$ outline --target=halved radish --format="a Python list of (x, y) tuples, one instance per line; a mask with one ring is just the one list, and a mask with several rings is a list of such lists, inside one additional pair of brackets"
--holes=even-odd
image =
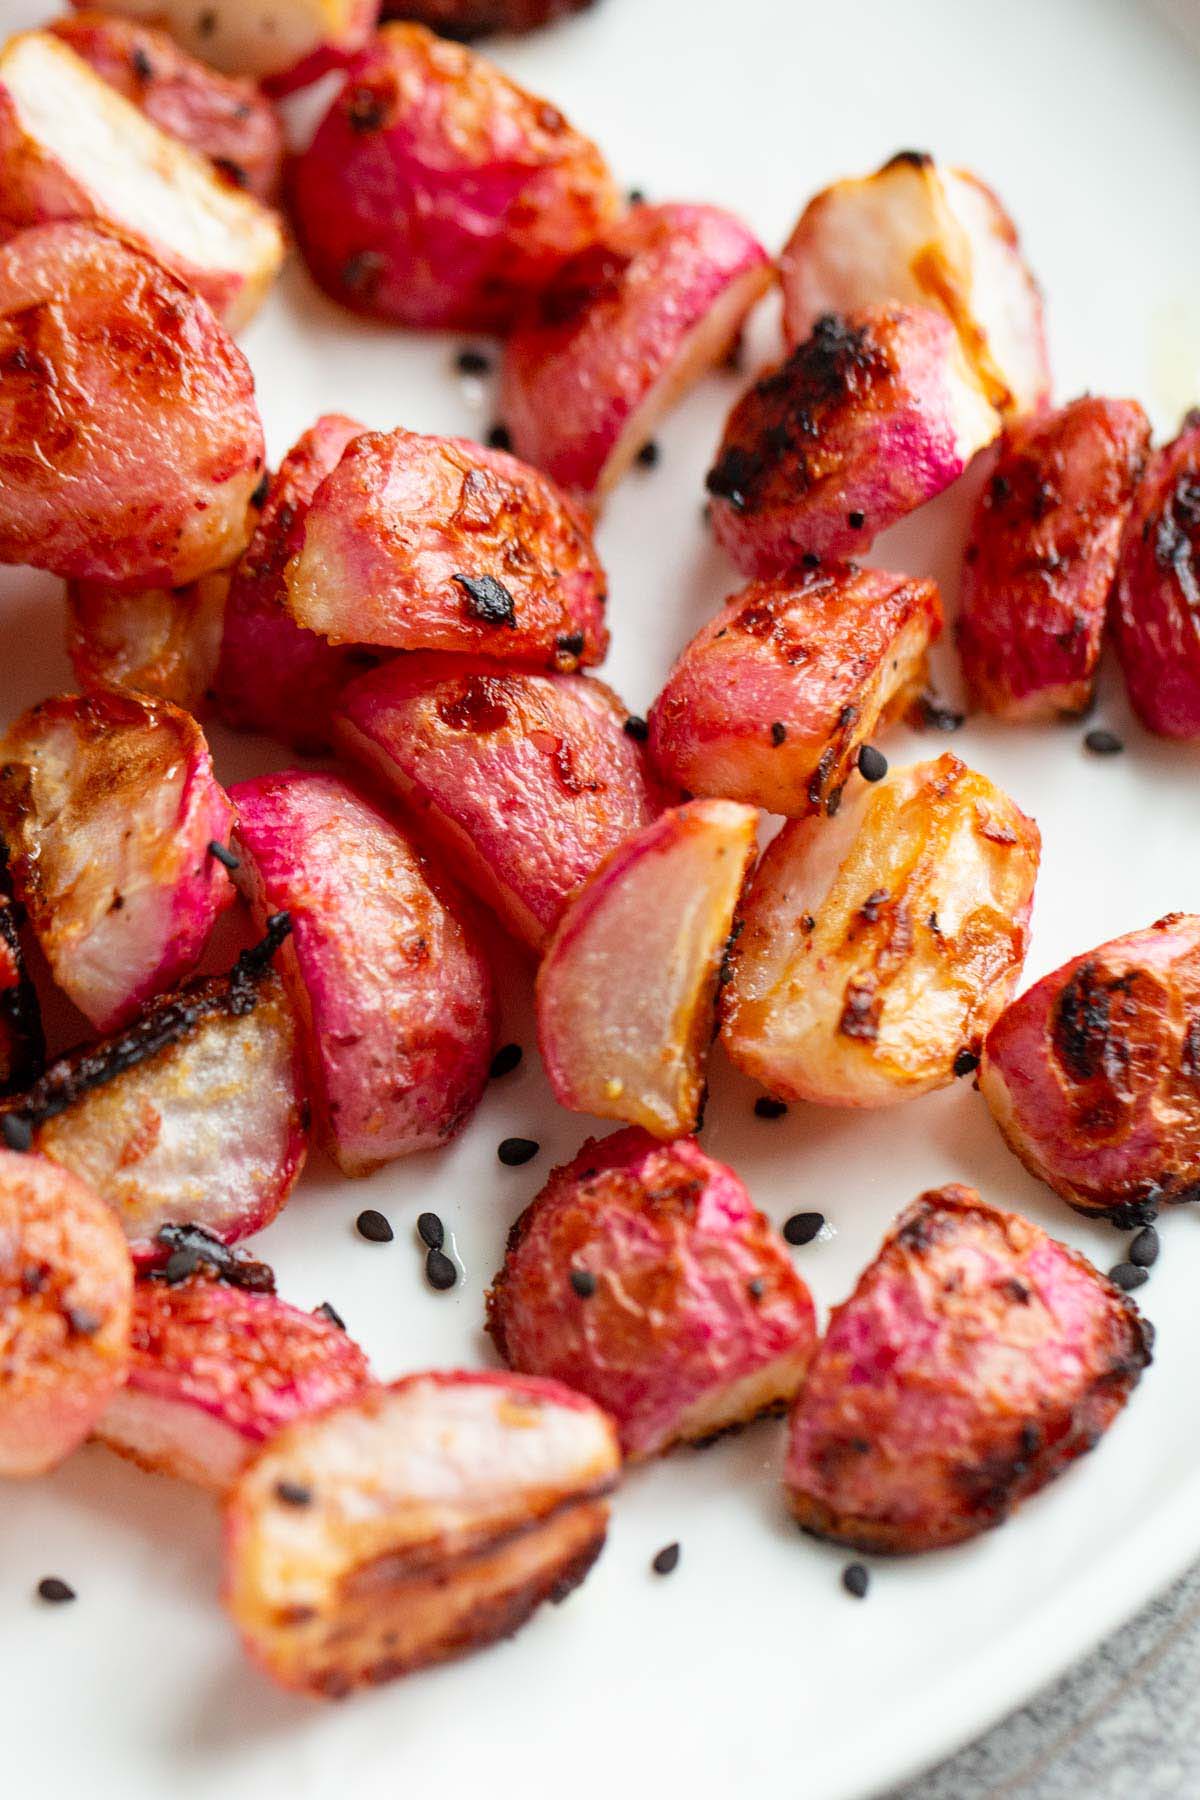
[(740, 220), (715, 206), (682, 204), (636, 205), (562, 268), (538, 294), (505, 348), (501, 409), (518, 454), (542, 468), (567, 489), (598, 501), (622, 478), (663, 417), (705, 372), (725, 359), (746, 315), (773, 280), (769, 255)]
[(678, 1137), (696, 1128), (703, 1095), (705, 1058), (714, 1027), (714, 1002), (734, 914), (755, 846), (758, 813), (751, 806), (705, 799), (670, 810), (616, 848), (568, 907), (546, 952), (537, 980), (538, 1038), (547, 1073), (558, 1100), (573, 1110), (627, 1120), (662, 1138)]
[(137, 1020), (116, 1035), (55, 1060), (34, 1086), (3, 1109), (21, 1128), (29, 1129), (35, 1148), (87, 1180), (117, 1214), (140, 1263), (162, 1261), (168, 1252), (159, 1234), (165, 1225), (196, 1223), (228, 1244), (263, 1227), (282, 1207), (303, 1166), (310, 1120), (297, 1035), (282, 985), (268, 963), (289, 927), (275, 919), (263, 944), (243, 954), (230, 975), (198, 980), (150, 1003)]
[(232, 331), (252, 318), (282, 264), (285, 244), (277, 215), (250, 194), (222, 182), (209, 159), (163, 131), (104, 80), (60, 38), (48, 32), (31, 32), (12, 37), (0, 52), (0, 236), (54, 220), (77, 219), (106, 225), (143, 247), (206, 299)]
[(177, 1284), (143, 1277), (134, 1289), (129, 1378), (99, 1420), (95, 1433), (106, 1445), (145, 1468), (220, 1490), (226, 1489), (261, 1443), (292, 1421), (350, 1398), (372, 1380), (365, 1355), (344, 1330), (321, 1316), (300, 1311), (268, 1293), (249, 1292), (195, 1275)]
[(195, 965), (219, 913), (235, 897), (225, 869), (209, 853), (210, 842), (227, 840), (234, 816), (226, 795), (214, 778), (207, 742), (194, 720), (175, 705), (110, 690), (85, 696), (58, 696), (34, 707), (13, 725), (0, 747), (0, 825), (8, 842), (13, 889), (24, 906), (56, 981), (99, 1030), (108, 1030), (132, 1017), (142, 1002), (174, 983)]
[(83, 1181), (44, 1158), (0, 1149), (0, 1477), (35, 1476), (55, 1466), (84, 1440), (124, 1379), (129, 1358), (129, 1326), (133, 1273), (128, 1248), (109, 1209)]
[(239, 784), (233, 790), (244, 876), (260, 920), (283, 908), (291, 918), (292, 932), (279, 963), (304, 1031), (314, 1099), (328, 1148), (344, 1174), (362, 1174), (390, 1159), (441, 1145), (461, 1127), (483, 1094), (495, 1040), (495, 1000), (491, 973), (480, 944), (455, 912), (441, 878), (398, 829), (336, 776), (291, 771)]
[(99, 582), (68, 583), (67, 648), (77, 680), (86, 689), (121, 687), (174, 703), (197, 717), (205, 710), (217, 666), (230, 576), (221, 570), (180, 588), (123, 589)]
[(598, 1408), (559, 1384), (494, 1373), (417, 1374), (282, 1430), (251, 1462), (230, 1492), (226, 1513), (226, 1601), (250, 1653), (282, 1686), (328, 1697), (391, 1679), (513, 1634), (545, 1599), (562, 1599), (582, 1580), (604, 1544), (608, 1494), (618, 1478), (620, 1459), (612, 1424)]

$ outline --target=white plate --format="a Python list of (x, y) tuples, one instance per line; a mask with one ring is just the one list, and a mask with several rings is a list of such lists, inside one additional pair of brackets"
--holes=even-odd
[[(1200, 1437), (1195, 1430), (1197, 1215), (1167, 1220), (1165, 1258), (1143, 1296), (1160, 1332), (1157, 1362), (1105, 1444), (1002, 1530), (968, 1547), (913, 1562), (879, 1563), (865, 1604), (841, 1592), (842, 1554), (801, 1537), (786, 1521), (777, 1486), (782, 1430), (775, 1424), (634, 1474), (618, 1500), (609, 1546), (585, 1588), (506, 1647), (337, 1707), (316, 1708), (276, 1693), (244, 1663), (216, 1601), (218, 1520), (208, 1501), (91, 1448), (53, 1478), (0, 1494), (0, 1705), (6, 1793), (186, 1800), (199, 1796), (549, 1796), (683, 1791), (700, 1800), (771, 1789), (811, 1800), (866, 1794), (943, 1753), (1028, 1695), (1200, 1551)], [(805, 5), (793, 0), (604, 0), (595, 13), (497, 54), (600, 139), (623, 178), (656, 196), (713, 199), (739, 209), (775, 244), (815, 187), (913, 144), (980, 170), (1014, 209), (1049, 298), (1058, 392), (1136, 393), (1166, 430), (1200, 390), (1199, 70), (1159, 24), (1119, 0), (909, 0), (909, 4)], [(495, 1085), (459, 1143), (351, 1186), (316, 1169), (259, 1246), (296, 1302), (334, 1301), (384, 1374), (488, 1359), (480, 1302), (512, 1217), (588, 1128), (551, 1104), (532, 1055), (519, 1074)], [(952, 742), (1040, 818), (1046, 844), (1029, 975), (1171, 908), (1200, 909), (1200, 756), (1144, 739), (1108, 682), (1098, 716), (1128, 738), (1125, 758), (1088, 760), (1078, 727), (1033, 732), (970, 727)], [(777, 1221), (799, 1207), (826, 1211), (837, 1235), (797, 1253), (823, 1307), (845, 1294), (897, 1209), (926, 1185), (966, 1179), (1110, 1264), (1121, 1240), (1076, 1218), (1021, 1172), (969, 1085), (875, 1117), (800, 1109), (778, 1124), (752, 1117), (752, 1090), (716, 1058), (706, 1146), (731, 1161)], [(600, 534), (611, 575), (614, 648), (607, 674), (635, 706), (648, 704), (671, 655), (735, 583), (700, 529), (701, 479), (736, 382), (717, 377), (663, 429), (661, 466), (626, 479)], [(454, 341), (361, 327), (313, 296), (296, 267), (247, 337), (274, 457), (325, 407), (358, 413), (373, 425), (469, 432), (487, 425), (490, 407), (452, 371)], [(5, 714), (68, 682), (55, 582), (6, 574), (0, 631)], [(941, 502), (892, 535), (877, 560), (954, 575), (962, 504)], [(427, 1292), (410, 1230), (419, 1207), (434, 1206), (450, 1223), (468, 1275), (450, 1296)], [(352, 1221), (364, 1204), (382, 1206), (398, 1227), (392, 1246), (362, 1243)], [(541, 1158), (521, 1171), (500, 1168), (494, 1146), (510, 1132), (541, 1139)], [(229, 775), (282, 759), (218, 735), (219, 766)], [(73, 1608), (41, 1608), (30, 1596), (46, 1572), (78, 1586)], [(533, 1043), (522, 982), (509, 980), (509, 1034)], [(684, 1559), (669, 1581), (647, 1573), (652, 1553), (678, 1537)], [(938, 753), (941, 741), (893, 739), (900, 760)], [(0, 0), (4, 23), (33, 19), (27, 0)]]

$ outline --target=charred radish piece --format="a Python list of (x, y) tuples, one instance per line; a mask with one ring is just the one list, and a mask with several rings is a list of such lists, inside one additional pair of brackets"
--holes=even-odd
[(816, 196), (807, 206), (781, 257), (785, 329), (792, 344), (804, 341), (822, 315), (892, 302), (941, 310), (956, 330), (965, 354), (995, 405), (1011, 416), (1038, 411), (1050, 398), (1050, 380), (1041, 293), (1024, 259), (1014, 223), (992, 190), (969, 172), (941, 167), (922, 152), (901, 152), (870, 177), (840, 181)]
[(545, 953), (537, 978), (538, 1038), (548, 1078), (559, 1102), (572, 1110), (625, 1120), (661, 1138), (674, 1138), (697, 1128), (704, 1092), (707, 1051), (713, 1035), (714, 1006), (734, 913), (755, 848), (758, 816), (753, 808), (722, 800), (701, 800), (667, 811), (612, 852), (568, 906)]
[(89, 10), (55, 21), (47, 28), (84, 60), (98, 77), (139, 108), (158, 129), (208, 158), (224, 181), (269, 203), (275, 199), (280, 185), (284, 148), (281, 124), (275, 110), (253, 81), (222, 76), (207, 64), (183, 53), (169, 35), (106, 11)]
[(234, 898), (225, 870), (206, 854), (210, 841), (227, 839), (234, 814), (213, 773), (207, 745), (196, 722), (179, 708), (130, 693), (110, 691), (49, 699), (22, 715), (0, 745), (0, 825), (9, 846), (11, 879), (57, 982), (95, 1026), (105, 1031), (131, 1017), (145, 999), (169, 986), (194, 966), (223, 907)]
[(1122, 532), (1149, 449), (1150, 425), (1138, 402), (1084, 398), (1058, 410), (1008, 425), (995, 469), (980, 498), (965, 556), (958, 633), (964, 672), (975, 703), (991, 714), (1020, 722), (1082, 714), (1092, 699)]
[(594, 0), (383, 0), (382, 18), (416, 21), (446, 38), (467, 41), (491, 33), (518, 34), (537, 29), (560, 18), (587, 8)]
[(328, 294), (350, 308), (415, 328), (502, 331), (510, 329), (527, 297), (541, 289), (564, 261), (587, 245), (617, 214), (619, 203), (613, 180), (596, 146), (574, 130), (556, 107), (522, 89), (484, 59), (411, 23), (385, 27), (349, 68), (345, 82), (292, 173), (291, 195), (297, 235), (312, 274)]
[(372, 1381), (366, 1357), (345, 1331), (321, 1317), (289, 1306), (272, 1294), (251, 1292), (197, 1276), (176, 1284), (142, 1278), (134, 1290), (128, 1382), (108, 1405), (95, 1434), (111, 1448), (145, 1468), (218, 1490), (225, 1490), (265, 1439), (297, 1419), (352, 1398)]
[(196, 980), (154, 1001), (122, 1032), (56, 1060), (26, 1094), (6, 1105), (4, 1118), (29, 1133), (34, 1147), (89, 1182), (116, 1213), (140, 1264), (160, 1262), (168, 1255), (162, 1227), (193, 1222), (228, 1244), (264, 1227), (283, 1205), (305, 1161), (309, 1108), (303, 1092), (300, 1052), (290, 1009), (270, 961), (290, 926), (285, 917), (272, 920), (264, 943), (242, 954), (230, 975)]
[(487, 654), (506, 661), (568, 670), (603, 659), (608, 640), (604, 622), (605, 578), (583, 515), (541, 475), (507, 454), (466, 441), (399, 432), (360, 435), (317, 489), (302, 522), (299, 544), (284, 571), (289, 609), (297, 623), (336, 642)]
[(87, 225), (70, 223), (31, 229), (0, 247), (0, 562), (30, 563), (65, 577), (131, 585), (183, 585), (236, 559), (247, 541), (249, 502), (260, 480), (264, 450), (250, 367), (205, 302), (141, 251)]
[(505, 1262), (488, 1295), (488, 1328), (502, 1356), (515, 1369), (560, 1380), (595, 1400), (616, 1421), (626, 1457), (649, 1458), (677, 1442), (705, 1439), (788, 1402), (801, 1381), (816, 1340), (813, 1302), (784, 1245), (731, 1169), (707, 1156), (691, 1138), (663, 1145), (635, 1128), (587, 1142), (572, 1162), (557, 1169), (511, 1231)]
[(731, 413), (716, 462), (706, 478), (716, 537), (745, 575), (762, 577), (785, 574), (814, 556), (822, 560), (866, 552), (878, 534), (954, 483), (1001, 425), (945, 316), (927, 309), (890, 306), (819, 318), (811, 335), (781, 365), (757, 381)]
[(230, 576), (222, 570), (178, 589), (153, 588), (128, 590), (97, 582), (73, 582), (68, 587), (67, 649), (79, 684), (87, 691), (120, 687), (173, 703), (198, 717), (206, 708), (218, 663)]
[(1110, 941), (1043, 978), (1004, 1011), (988, 1033), (979, 1075), (981, 1089), (1004, 1138), (1029, 1170), (1077, 1208), (1135, 1218), (1142, 1208), (1200, 1198), (1200, 916), (1172, 913), (1149, 928)]
[(230, 791), (238, 813), (237, 846), (243, 857), (243, 872), (258, 918), (286, 909), (293, 927), (279, 962), (297, 1017), (304, 1022), (312, 1091), (326, 1144), (344, 1174), (362, 1174), (388, 1160), (443, 1144), (472, 1113), (486, 1084), (495, 1038), (495, 1002), (491, 972), (480, 947), (453, 910), (439, 879), (400, 831), (337, 777), (293, 771), (240, 784)]
[(1157, 735), (1178, 739), (1200, 738), (1200, 414), (1189, 414), (1177, 439), (1153, 453), (1136, 494), (1123, 541), (1111, 612), (1115, 644), (1132, 706), (1146, 728)]
[(133, 1272), (127, 1245), (109, 1209), (83, 1181), (41, 1157), (0, 1149), (0, 1477), (36, 1476), (54, 1467), (86, 1438), (124, 1380), (129, 1356), (129, 1328)]
[(106, 10), (163, 27), (189, 55), (227, 74), (261, 80), (274, 92), (287, 92), (340, 65), (361, 48), (374, 26), (379, 0), (256, 0), (251, 8), (235, 0), (106, 0)]
[(865, 745), (925, 687), (927, 645), (941, 633), (942, 609), (935, 583), (835, 565), (824, 571), (753, 584), (736, 595), (681, 653), (648, 717), (651, 756), (664, 775), (691, 794), (727, 797), (796, 817), (826, 806), (845, 786)]
[(779, 1098), (855, 1107), (890, 1105), (949, 1084), (978, 1049), (1012, 992), (1024, 961), (1040, 848), (1038, 828), (995, 785), (948, 754), (850, 792), (834, 819), (801, 819), (787, 824), (764, 853), (741, 910), (742, 930), (732, 954), (731, 979), (723, 991), (723, 1041), (733, 1061)]
[(355, 645), (335, 645), (296, 622), (287, 609), (284, 569), (302, 545), (306, 515), (313, 495), (364, 427), (343, 415), (322, 415), (286, 455), (268, 490), (253, 538), (234, 574), (230, 588), (213, 694), (221, 718), (236, 728), (273, 735), (304, 754), (319, 755), (329, 750), (331, 710), (346, 683), (379, 660), (378, 654)]
[(1150, 1360), (1151, 1335), (1132, 1302), (1082, 1256), (1020, 1216), (988, 1206), (973, 1189), (954, 1185), (924, 1194), (905, 1211), (849, 1299), (835, 1309), (792, 1410), (785, 1480), (793, 1511), (805, 1529), (858, 1549), (887, 1553), (926, 1551), (961, 1542), (1003, 1522), (1015, 1508), (1096, 1445), (1122, 1408)]
[(16, 1092), (29, 1085), (41, 1071), (44, 1055), (44, 1042), (37, 994), (28, 973), (19, 934), (25, 912), (13, 896), (6, 849), (0, 841), (0, 1095)]
[(458, 877), (478, 894), (518, 939), (539, 952), (557, 923), (570, 896), (618, 844), (651, 820), (663, 804), (662, 792), (647, 769), (643, 748), (625, 729), (626, 711), (608, 687), (584, 676), (532, 674), (481, 659), (415, 653), (404, 656), (354, 683), (343, 696), (334, 730), (339, 747), (373, 771), (401, 799), (417, 824), (441, 846)]
[(557, 1384), (492, 1373), (418, 1374), (284, 1429), (251, 1462), (230, 1492), (226, 1512), (226, 1602), (252, 1657), (284, 1687), (332, 1698), (451, 1658), (510, 1635), (547, 1599), (561, 1599), (583, 1579), (604, 1544), (608, 1495), (618, 1479), (620, 1459), (611, 1423), (593, 1404)]
[(703, 374), (724, 360), (747, 314), (772, 281), (771, 263), (763, 247), (735, 217), (712, 206), (669, 204), (634, 208), (564, 266), (538, 294), (506, 345), (501, 408), (518, 454), (542, 468), (568, 490), (599, 501), (628, 470), (665, 415)]
[(223, 182), (209, 160), (163, 130), (94, 71), (65, 41), (47, 31), (14, 36), (0, 51), (0, 230), (5, 236), (55, 220), (76, 219), (106, 226), (135, 242), (204, 297), (232, 331), (251, 319), (281, 267), (284, 245), (278, 218), (252, 195)]

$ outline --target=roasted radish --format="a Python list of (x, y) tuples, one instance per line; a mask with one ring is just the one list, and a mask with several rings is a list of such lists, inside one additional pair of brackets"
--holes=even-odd
[(371, 1381), (367, 1358), (345, 1331), (321, 1316), (300, 1311), (269, 1293), (249, 1291), (195, 1274), (185, 1281), (139, 1280), (134, 1290), (129, 1378), (97, 1423), (96, 1435), (111, 1448), (146, 1468), (219, 1490), (227, 1488), (256, 1449), (284, 1425), (359, 1394)]
[(628, 469), (665, 414), (702, 375), (725, 358), (747, 314), (773, 279), (768, 255), (744, 224), (712, 205), (637, 205), (561, 268), (535, 298), (505, 348), (501, 409), (517, 452), (574, 493), (600, 500)]
[(987, 1102), (1008, 1143), (1028, 1168), (1076, 1207), (1135, 1218), (1139, 1208), (1200, 1198), (1200, 916), (1172, 913), (1149, 928), (1110, 941), (1043, 978), (1003, 1012), (987, 1036), (979, 1080)]
[(1153, 453), (1134, 500), (1123, 541), (1112, 610), (1115, 643), (1132, 706), (1147, 729), (1166, 738), (1200, 738), (1200, 414), (1189, 414), (1177, 439)]
[(518, 939), (540, 952), (569, 898), (611, 850), (655, 816), (664, 800), (638, 742), (624, 729), (628, 714), (611, 690), (592, 678), (516, 671), (483, 659), (415, 653), (399, 658), (351, 685), (343, 697), (334, 730), (340, 747), (377, 774), (400, 798), (418, 825), (440, 844), (457, 876), (484, 900)]
[[(68, 587), (67, 647), (78, 683), (87, 690), (121, 687), (173, 703), (198, 717), (204, 710), (212, 688), (220, 650), (230, 573), (221, 570), (180, 588), (121, 589), (101, 582), (73, 582)], [(260, 686), (268, 685), (260, 666)]]
[(785, 1246), (731, 1169), (706, 1155), (691, 1138), (663, 1145), (635, 1128), (586, 1143), (572, 1162), (557, 1169), (510, 1232), (505, 1262), (488, 1295), (488, 1328), (502, 1356), (516, 1370), (555, 1378), (589, 1396), (615, 1419), (626, 1457), (648, 1458), (678, 1441), (708, 1438), (789, 1401), (803, 1377), (816, 1338), (812, 1300)]
[(263, 468), (263, 441), (250, 367), (204, 301), (142, 252), (85, 224), (69, 223), (30, 229), (0, 248), (0, 562), (33, 564), (67, 577), (136, 586), (185, 584), (236, 559), (249, 537), (249, 506)]
[(298, 623), (338, 643), (490, 654), (504, 661), (567, 669), (601, 660), (609, 642), (604, 622), (605, 580), (587, 522), (577, 508), (542, 475), (507, 454), (465, 440), (396, 432), (363, 434), (355, 440), (313, 495), (285, 574), (289, 610)]
[(322, 415), (286, 455), (270, 485), (254, 535), (235, 573), (230, 587), (213, 695), (220, 715), (236, 728), (267, 733), (306, 754), (320, 755), (329, 749), (331, 711), (345, 683), (380, 660), (377, 654), (354, 645), (336, 645), (296, 622), (287, 609), (284, 569), (303, 541), (305, 518), (314, 493), (364, 427), (341, 414)]
[(194, 719), (175, 706), (129, 693), (108, 691), (53, 698), (34, 707), (15, 723), (0, 744), (0, 829), (9, 844), (11, 879), (57, 982), (98, 1029), (107, 1030), (131, 1017), (144, 1000), (166, 988), (195, 965), (220, 910), (234, 899), (226, 870), (208, 852), (210, 842), (227, 840), (233, 817), (229, 801), (213, 776), (208, 747)]
[(927, 646), (940, 634), (943, 612), (935, 583), (834, 564), (825, 570), (752, 585), (732, 597), (681, 653), (649, 715), (650, 754), (666, 778), (692, 794), (728, 797), (792, 817), (823, 808), (844, 786), (864, 745), (924, 687)]
[(107, 226), (140, 245), (204, 297), (232, 331), (245, 324), (257, 309), (282, 264), (284, 243), (278, 219), (255, 198), (223, 182), (209, 160), (163, 130), (101, 77), (61, 39), (46, 31), (12, 37), (0, 52), (0, 234), (7, 235), (54, 220), (75, 219)]
[(0, 840), (0, 1095), (16, 1092), (29, 1085), (40, 1072), (45, 1051), (38, 998), (27, 969), (19, 932), (25, 913), (13, 896), (6, 849)]
[(949, 755), (895, 772), (870, 789), (857, 782), (834, 819), (811, 818), (790, 822), (769, 846), (748, 890), (723, 1002), (722, 1038), (733, 1061), (778, 1097), (868, 1108), (892, 1104), (943, 1086), (975, 1066), (984, 1036), (1011, 994), (1025, 958), (1040, 849), (1039, 830), (997, 786)]
[(239, 784), (230, 791), (238, 813), (237, 845), (243, 856), (243, 874), (260, 920), (285, 909), (293, 927), (279, 966), (304, 1029), (314, 1099), (326, 1144), (344, 1174), (362, 1174), (385, 1161), (445, 1143), (475, 1108), (486, 1082), (495, 1038), (495, 1002), (490, 969), (480, 946), (455, 912), (439, 879), (400, 831), (336, 776), (293, 771)]
[(811, 335), (782, 364), (757, 381), (731, 412), (716, 462), (707, 476), (713, 524), (719, 540), (744, 574), (763, 577), (785, 574), (801, 564), (866, 551), (879, 533), (952, 484), (1001, 426), (946, 317), (930, 310), (891, 306), (818, 318)]
[(382, 18), (415, 21), (445, 37), (465, 41), (494, 32), (513, 34), (528, 32), (552, 22), (560, 17), (586, 9), (594, 0), (383, 0)]
[(805, 1529), (858, 1549), (888, 1553), (931, 1550), (963, 1541), (997, 1524), (1099, 1441), (1122, 1408), (1150, 1360), (1151, 1335), (1131, 1300), (1081, 1256), (1022, 1217), (987, 1206), (973, 1189), (954, 1185), (922, 1195), (901, 1217), (848, 1300), (835, 1309), (791, 1413), (785, 1480), (793, 1511)]
[(110, 1211), (82, 1180), (41, 1157), (0, 1149), (0, 1477), (35, 1476), (55, 1466), (85, 1439), (125, 1378), (128, 1360), (132, 1270), (128, 1248)]
[(98, 1044), (88, 1045), (55, 1061), (31, 1089), (3, 1108), (18, 1130), (31, 1132), (35, 1148), (88, 1181), (116, 1213), (140, 1263), (160, 1262), (167, 1253), (159, 1234), (166, 1225), (196, 1223), (228, 1244), (264, 1227), (283, 1205), (305, 1161), (309, 1117), (296, 1032), (281, 983), (268, 964), (286, 929), (286, 921), (273, 921), (265, 943), (241, 956), (231, 975), (202, 979), (151, 1002), (131, 1025)]
[(941, 309), (958, 333), (965, 353), (997, 407), (1013, 416), (1036, 411), (1049, 400), (1050, 379), (1040, 291), (1025, 261), (1013, 222), (992, 190), (970, 173), (940, 166), (922, 152), (901, 152), (870, 177), (839, 181), (810, 201), (781, 257), (785, 328), (793, 345), (806, 338), (822, 315), (892, 302)]
[(55, 20), (48, 28), (86, 62), (100, 78), (134, 104), (161, 130), (209, 158), (224, 181), (271, 203), (279, 189), (284, 150), (282, 127), (274, 108), (252, 80), (229, 78), (183, 52), (167, 34), (98, 9)]
[(679, 1137), (697, 1128), (705, 1090), (705, 1065), (714, 1027), (714, 1005), (736, 905), (756, 846), (757, 811), (723, 800), (700, 800), (665, 812), (614, 849), (568, 906), (545, 953), (537, 978), (538, 1040), (550, 1084), (560, 1103), (573, 1110), (630, 1122), (661, 1138)]
[(285, 1687), (329, 1697), (397, 1677), (513, 1634), (545, 1599), (562, 1599), (584, 1578), (604, 1543), (610, 1493), (621, 1464), (611, 1423), (592, 1403), (556, 1384), (491, 1373), (418, 1374), (284, 1429), (250, 1463), (230, 1492), (226, 1514), (226, 1602), (253, 1658)]
[(291, 183), (293, 214), (302, 250), (315, 279), (333, 298), (352, 308), (413, 327), (501, 332), (511, 326), (527, 297), (540, 289), (566, 259), (586, 246), (617, 213), (619, 196), (596, 146), (574, 130), (556, 107), (520, 88), (490, 62), (413, 24), (386, 26), (356, 60), (307, 150), (296, 160)]
[(368, 39), (378, 13), (378, 0), (257, 0), (249, 7), (244, 0), (106, 0), (106, 10), (163, 27), (192, 56), (230, 75), (260, 79), (275, 92), (286, 92), (345, 62)]
[(985, 710), (1003, 718), (1029, 721), (1081, 714), (1091, 703), (1122, 532), (1149, 449), (1150, 425), (1138, 402), (1083, 398), (1059, 410), (1009, 424), (1002, 439), (996, 467), (980, 497), (965, 557), (958, 634), (964, 672), (974, 701)]

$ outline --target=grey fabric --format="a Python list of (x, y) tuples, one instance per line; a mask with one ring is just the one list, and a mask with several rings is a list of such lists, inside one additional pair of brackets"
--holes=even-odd
[(1127, 1800), (1195, 1800), (1200, 1794), (1200, 1568), (1198, 1564), (1184, 1579), (1150, 1605), (1058, 1683), (963, 1751), (916, 1781), (891, 1792), (885, 1800)]

